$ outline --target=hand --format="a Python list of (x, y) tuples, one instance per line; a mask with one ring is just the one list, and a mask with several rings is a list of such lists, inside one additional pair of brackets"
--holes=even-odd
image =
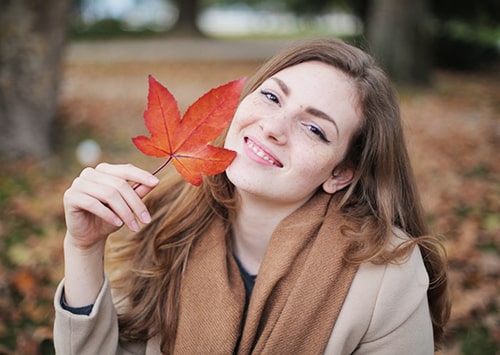
[[(106, 239), (109, 234), (117, 230), (124, 224), (131, 230), (135, 232), (139, 230), (139, 222), (148, 223), (151, 219), (150, 215), (141, 199), (155, 187), (159, 182), (157, 178), (148, 172), (129, 164), (121, 165), (114, 165), (103, 163), (94, 168), (87, 168), (74, 180), (71, 186), (64, 194), (64, 206), (67, 229), (67, 235), (73, 245), (79, 249), (87, 249)], [(135, 190), (132, 186), (133, 182), (140, 184)]]

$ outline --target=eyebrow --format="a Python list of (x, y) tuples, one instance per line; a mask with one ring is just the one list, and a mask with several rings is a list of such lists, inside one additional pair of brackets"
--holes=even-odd
[[(336, 122), (331, 116), (320, 110), (313, 107), (307, 107), (305, 111), (312, 115), (313, 115), (322, 119), (324, 119), (331, 122), (334, 126), (336, 130), (337, 135), (339, 135), (339, 130), (338, 126)], [(271, 79), (277, 83), (280, 88), (287, 97), (290, 95), (290, 89), (286, 84), (285, 82), (280, 79), (276, 77), (272, 77), (269, 79)]]

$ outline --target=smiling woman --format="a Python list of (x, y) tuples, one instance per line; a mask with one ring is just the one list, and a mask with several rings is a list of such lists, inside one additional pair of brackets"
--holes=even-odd
[[(55, 295), (56, 319), (54, 327), (56, 351), (63, 353), (145, 354), (174, 353), (258, 354), (263, 353), (390, 354), (432, 354), (439, 344), (449, 312), (444, 253), (438, 239), (429, 237), (404, 141), (398, 102), (389, 80), (368, 54), (337, 39), (304, 41), (276, 55), (248, 81), (230, 127), (215, 143), (238, 152), (236, 158), (224, 173), (206, 178), (199, 189), (170, 174), (160, 184), (154, 176), (133, 166), (101, 164), (94, 169), (85, 169), (64, 195), (67, 230), (64, 244), (65, 276)], [(133, 233), (113, 239), (109, 246), (110, 282), (103, 269), (104, 246), (109, 234), (126, 224)], [(135, 191), (130, 183), (142, 184)]]

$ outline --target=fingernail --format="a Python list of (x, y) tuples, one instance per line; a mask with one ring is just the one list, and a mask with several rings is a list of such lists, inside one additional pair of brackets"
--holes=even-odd
[(114, 222), (114, 223), (117, 227), (121, 227), (123, 225), (123, 221), (121, 219), (117, 218), (115, 218), (113, 222)]
[(151, 221), (151, 217), (148, 212), (144, 211), (141, 215), (141, 219), (143, 223), (150, 223)]
[(152, 185), (156, 184), (160, 181), (159, 180), (157, 177), (153, 176), (149, 179), (149, 180)]
[(140, 228), (137, 222), (136, 221), (132, 221), (130, 227), (131, 225), (131, 230), (135, 232), (138, 232)]

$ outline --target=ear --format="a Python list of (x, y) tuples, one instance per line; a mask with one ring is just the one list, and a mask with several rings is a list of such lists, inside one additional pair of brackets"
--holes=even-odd
[(354, 174), (353, 169), (345, 167), (338, 169), (336, 168), (331, 176), (323, 183), (322, 187), (325, 192), (329, 194), (333, 194), (338, 191), (342, 189), (350, 184), (353, 178)]

